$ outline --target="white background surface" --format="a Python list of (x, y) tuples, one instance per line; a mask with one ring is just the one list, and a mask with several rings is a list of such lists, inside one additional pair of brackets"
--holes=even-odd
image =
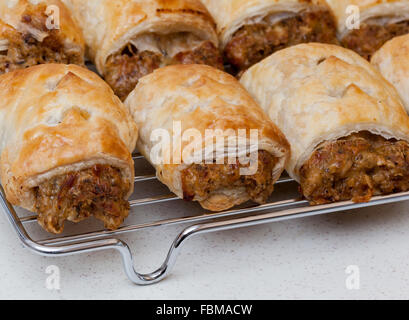
[[(123, 270), (119, 254), (111, 251), (56, 258), (47, 258), (36, 255), (22, 247), (4, 215), (0, 214), (0, 298), (61, 299), (282, 299), (305, 299), (409, 298), (409, 222), (408, 203), (397, 204), (295, 220), (195, 237), (184, 247), (172, 275), (164, 281), (153, 286), (139, 287), (132, 284), (127, 278)], [(139, 232), (122, 237), (133, 249), (137, 269), (143, 272), (149, 272), (160, 265), (171, 242), (181, 227), (171, 227), (166, 229)], [(48, 275), (44, 270), (50, 265), (58, 265), (61, 273), (61, 289), (57, 291), (46, 290), (45, 282)], [(348, 276), (344, 270), (350, 265), (357, 265), (360, 270), (360, 290), (348, 290), (345, 283)], [(45, 235), (38, 226), (33, 224), (33, 231)], [(152, 215), (159, 214), (153, 210), (142, 214)], [(87, 221), (79, 227), (86, 227)]]

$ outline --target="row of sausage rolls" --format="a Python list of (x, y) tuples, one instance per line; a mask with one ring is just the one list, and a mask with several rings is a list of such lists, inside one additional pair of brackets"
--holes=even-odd
[(173, 1), (151, 0), (117, 0), (113, 6), (110, 0), (62, 0), (71, 10), (74, 17), (84, 33), (90, 59), (95, 63), (99, 72), (123, 101), (134, 88), (140, 78), (160, 67), (176, 64), (204, 64), (223, 69), (223, 61), (231, 67), (229, 71), (239, 75), (248, 68), (278, 50), (301, 43), (310, 42), (337, 43), (335, 18), (325, 0), (202, 0), (185, 0)]
[(140, 78), (163, 66), (174, 64), (206, 64), (223, 69), (223, 60), (218, 48), (218, 39), (214, 21), (200, 0), (182, 0), (178, 1), (144, 0), (131, 1), (125, 0), (116, 0), (114, 4), (107, 0), (13, 0), (0, 1), (0, 74), (18, 69), (46, 63), (61, 63), (83, 65), (86, 51), (88, 57), (96, 66), (99, 72), (122, 100), (132, 91)]
[[(226, 209), (251, 199), (259, 203), (264, 203), (273, 191), (274, 183), (280, 176), (289, 158), (290, 148), (285, 137), (233, 76), (208, 66), (198, 65), (185, 65), (171, 66), (158, 70), (142, 79), (126, 101), (127, 109), (114, 94), (108, 85), (95, 74), (87, 69), (72, 65), (46, 64), (8, 73), (0, 76), (0, 98), (3, 102), (0, 107), (0, 177), (8, 200), (13, 204), (38, 213), (38, 221), (49, 232), (62, 233), (65, 220), (78, 222), (90, 216), (94, 216), (103, 221), (106, 228), (114, 229), (119, 227), (129, 212), (128, 198), (133, 190), (134, 166), (131, 155), (135, 147), (139, 129), (138, 149), (154, 164), (159, 179), (181, 198), (200, 202), (203, 207), (215, 211)], [(191, 163), (175, 161), (158, 163), (153, 162), (152, 153), (155, 143), (151, 135), (156, 129), (166, 130), (172, 138), (174, 132), (174, 123), (180, 121), (182, 134), (187, 129), (197, 129), (203, 140), (182, 140), (181, 151), (189, 144), (194, 152)], [(222, 130), (224, 135), (219, 149), (208, 150), (206, 129)], [(240, 148), (229, 140), (232, 136), (237, 137), (237, 129), (244, 130), (244, 148)], [(258, 144), (252, 150), (250, 130), (256, 130)], [(241, 158), (252, 152), (255, 162), (239, 162)], [(241, 176), (241, 169), (250, 170), (249, 165), (256, 163), (256, 170)], [(172, 145), (166, 145), (161, 154), (172, 154)]]
[[(37, 213), (39, 222), (48, 232), (62, 232), (65, 219), (76, 222), (93, 215), (111, 229), (118, 228), (129, 213), (128, 197), (132, 194), (134, 170), (131, 154), (136, 146), (153, 165), (159, 179), (182, 199), (199, 202), (204, 208), (215, 211), (227, 209), (250, 199), (263, 204), (273, 191), (274, 184), (284, 169), (300, 183), (303, 195), (313, 204), (343, 200), (368, 201), (371, 196), (409, 190), (409, 118), (395, 88), (368, 62), (352, 51), (337, 46), (320, 44), (302, 44), (278, 52), (249, 69), (241, 79), (243, 86), (232, 76), (209, 66), (197, 65), (179, 65), (162, 68), (141, 79), (123, 105), (106, 83), (89, 70), (76, 66), (49, 64), (16, 71), (0, 76), (0, 97), (3, 102), (0, 107), (0, 176), (8, 201)], [(156, 162), (154, 150), (158, 145), (151, 133), (166, 131), (171, 138), (190, 129), (198, 131), (200, 140), (180, 139), (180, 151), (189, 150), (190, 162), (182, 156), (177, 163), (172, 156), (170, 162)], [(222, 153), (207, 149), (207, 129), (220, 130), (224, 139), (215, 142), (221, 146)], [(243, 175), (241, 169), (248, 169), (249, 164), (238, 160), (251, 154), (256, 156), (256, 171)], [(230, 141), (240, 129), (245, 131), (245, 148), (241, 149)], [(161, 156), (174, 155), (175, 142), (162, 145)], [(249, 137), (250, 130), (257, 130), (257, 144), (254, 150)]]
[[(369, 201), (373, 196), (409, 190), (409, 118), (397, 91), (369, 62), (352, 51), (335, 45), (313, 44), (303, 44), (279, 51), (251, 68), (243, 76), (241, 81), (270, 118), (285, 135), (291, 146), (291, 152), (285, 152), (284, 139), (277, 139), (281, 134), (275, 129), (276, 141), (281, 141), (281, 154), (291, 155), (289, 161), (281, 160), (289, 174), (300, 183), (302, 194), (312, 205), (351, 199), (357, 202)], [(262, 203), (270, 193), (266, 180), (265, 149), (260, 146), (258, 172), (254, 175), (239, 178), (227, 165), (180, 164), (168, 166), (155, 163), (151, 157), (153, 144), (148, 135), (155, 129), (164, 127), (172, 134), (172, 121), (181, 120), (185, 129), (195, 126), (202, 132), (207, 128), (252, 128), (254, 114), (251, 99), (239, 100), (245, 102), (244, 110), (237, 105), (239, 94), (247, 95), (240, 87), (235, 87), (233, 96), (229, 96), (225, 85), (229, 76), (210, 68), (195, 66), (177, 66), (157, 71), (143, 79), (125, 102), (141, 130), (138, 148), (155, 166), (159, 179), (178, 195), (188, 200), (198, 200), (206, 209), (221, 210), (249, 199)], [(214, 107), (220, 108), (230, 121), (220, 115), (217, 122), (205, 112), (209, 109), (214, 114)], [(236, 194), (238, 186), (244, 187), (238, 201), (230, 197), (232, 185)], [(246, 109), (246, 115), (242, 118), (236, 116)], [(215, 79), (221, 79), (224, 85), (219, 87)], [(266, 197), (260, 197), (252, 191), (264, 193)], [(156, 95), (159, 88), (166, 98)], [(275, 160), (280, 154), (269, 153)], [(260, 137), (267, 138), (263, 129)]]
[(227, 62), (231, 64), (234, 71), (240, 73), (278, 50), (305, 42), (338, 43), (345, 47), (355, 51), (368, 60), (387, 41), (397, 36), (409, 33), (409, 0), (403, 0), (288, 0), (202, 0), (216, 20), (221, 46)]
[[(234, 78), (210, 68), (195, 66), (179, 66), (164, 68), (142, 79), (125, 103), (129, 107), (140, 130), (138, 148), (155, 166), (159, 179), (178, 195), (188, 200), (198, 200), (206, 209), (221, 210), (250, 199), (262, 204), (273, 190), (268, 187), (277, 179), (274, 173), (270, 184), (265, 177), (270, 176), (271, 166), (266, 165), (266, 150), (270, 155), (267, 159), (275, 163), (281, 156), (281, 162), (292, 177), (300, 183), (302, 194), (312, 205), (351, 199), (357, 202), (369, 201), (372, 196), (409, 190), (409, 118), (397, 91), (369, 62), (354, 52), (338, 46), (321, 44), (302, 44), (278, 52), (249, 69), (242, 77), (241, 82), (285, 136), (291, 146), (290, 151), (285, 148), (286, 143), (276, 127), (269, 141), (276, 141), (276, 146), (270, 142), (269, 150), (260, 143), (258, 172), (253, 175), (241, 177), (235, 172), (241, 165), (234, 167), (223, 165), (190, 164), (164, 165), (155, 163), (151, 156), (153, 145), (149, 133), (161, 127), (173, 133), (172, 121), (178, 120), (182, 121), (182, 131), (191, 127), (199, 128), (202, 133), (208, 128), (254, 128), (254, 103), (241, 87), (234, 85), (234, 90), (228, 90), (227, 83), (235, 84)], [(236, 199), (230, 196), (240, 191), (235, 187), (241, 187), (242, 194)], [(268, 137), (264, 128), (260, 133), (260, 141)], [(217, 122), (213, 116), (215, 109), (219, 110)], [(283, 159), (283, 155), (290, 157), (288, 162)], [(242, 94), (248, 98), (239, 99)], [(163, 95), (157, 95), (159, 89)]]
[[(204, 64), (223, 69), (223, 55), (232, 73), (240, 75), (250, 67), (278, 50), (305, 42), (338, 43), (353, 50), (368, 60), (387, 41), (397, 36), (409, 33), (409, 0), (202, 0), (182, 0), (174, 1), (152, 0), (117, 0), (114, 5), (108, 0), (12, 0), (5, 0), (0, 2), (0, 74), (17, 69), (44, 63), (63, 63), (84, 64), (85, 44), (90, 58), (94, 63), (99, 72), (123, 101), (132, 90), (140, 78), (163, 66), (175, 64)], [(359, 9), (359, 15), (351, 8), (351, 4)], [(356, 25), (358, 17), (360, 24)]]

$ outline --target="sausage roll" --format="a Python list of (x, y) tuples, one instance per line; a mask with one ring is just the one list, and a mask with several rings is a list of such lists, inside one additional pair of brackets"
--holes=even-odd
[(133, 189), (134, 168), (131, 153), (135, 147), (137, 131), (136, 126), (129, 113), (107, 84), (94, 73), (80, 66), (57, 64), (45, 64), (21, 70), (17, 70), (0, 76), (0, 175), (7, 198), (11, 203), (37, 213), (40, 225), (49, 232), (62, 233), (65, 220), (78, 222), (90, 216), (94, 216), (104, 222), (106, 228), (116, 229), (128, 215), (129, 207), (127, 200)]
[(373, 56), (371, 61), (380, 71), (385, 78), (395, 86), (404, 104), (407, 111), (409, 112), (409, 34), (403, 36), (397, 37), (389, 41)]
[(223, 62), (218, 47), (218, 41), (214, 22), (209, 13), (199, 0), (178, 0), (174, 1), (156, 0), (115, 0), (115, 6), (111, 0), (64, 0), (73, 12), (83, 29), (91, 58), (95, 63), (98, 70), (120, 98), (124, 100), (134, 88), (140, 78), (163, 66), (173, 64), (188, 64), (193, 63), (209, 65), (223, 69)]
[[(126, 98), (125, 105), (130, 109), (140, 131), (137, 148), (155, 166), (158, 179), (166, 185), (179, 197), (191, 201), (199, 201), (204, 208), (214, 211), (218, 211), (227, 209), (251, 199), (259, 204), (265, 202), (272, 192), (274, 184), (281, 174), (289, 156), (289, 145), (282, 133), (266, 116), (261, 109), (233, 76), (211, 67), (202, 65), (176, 65), (160, 69), (141, 79), (134, 91)], [(170, 138), (179, 132), (181, 139), (177, 138), (171, 143), (158, 145), (156, 132), (164, 131)], [(252, 160), (246, 162), (243, 158), (249, 156)], [(213, 131), (216, 135), (216, 143), (214, 137), (208, 130)], [(251, 132), (255, 133), (256, 142), (251, 136)], [(161, 153), (162, 159), (156, 157)]]
[(50, 63), (84, 64), (84, 41), (81, 30), (74, 23), (68, 10), (63, 3), (58, 0), (44, 0), (40, 1), (28, 0), (2, 0), (0, 3), (0, 74), (11, 71), (39, 64)]
[[(365, 58), (369, 60), (374, 53), (386, 42), (394, 37), (409, 33), (409, 0), (327, 0), (333, 11), (336, 17), (338, 25), (338, 36), (343, 46), (355, 51)], [(354, 29), (352, 24), (348, 27), (348, 23), (356, 22), (359, 17), (359, 28)], [(359, 9), (359, 16), (354, 17), (355, 12), (351, 6), (352, 5)]]
[(234, 73), (245, 70), (278, 50), (304, 42), (313, 42), (336, 43), (336, 25), (333, 15), (324, 0), (313, 0), (309, 1), (301, 0), (203, 0), (216, 21), (221, 42), (226, 60), (231, 66)]
[(409, 119), (396, 91), (371, 64), (354, 52), (338, 46), (319, 44), (302, 44), (276, 53), (248, 70), (243, 76), (241, 80), (244, 85), (254, 96), (274, 122), (278, 124), (290, 142), (292, 155), (286, 171), (299, 182), (304, 196), (313, 204), (352, 199), (356, 202), (366, 202), (373, 196), (409, 190)]

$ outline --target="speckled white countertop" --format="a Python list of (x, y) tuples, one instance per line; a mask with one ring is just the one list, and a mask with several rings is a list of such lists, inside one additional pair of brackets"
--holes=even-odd
[[(409, 298), (409, 202), (295, 220), (200, 236), (192, 239), (184, 248), (171, 276), (161, 283), (152, 286), (140, 287), (133, 285), (126, 277), (118, 254), (111, 251), (57, 258), (47, 258), (36, 255), (22, 247), (4, 215), (0, 214), (0, 298), (11, 299), (19, 298), (50, 299), (198, 299), (308, 299)], [(170, 227), (163, 230), (150, 230), (127, 235), (122, 237), (133, 249), (136, 266), (141, 272), (148, 272), (160, 265), (173, 238), (180, 231), (180, 227)], [(60, 290), (50, 290), (45, 286), (48, 275), (44, 270), (51, 265), (57, 265), (60, 271)], [(352, 265), (355, 277), (359, 269), (359, 289), (351, 290), (346, 287), (347, 278), (346, 269)], [(148, 215), (158, 214), (153, 210), (142, 213)], [(33, 225), (34, 232), (42, 232), (37, 225)]]

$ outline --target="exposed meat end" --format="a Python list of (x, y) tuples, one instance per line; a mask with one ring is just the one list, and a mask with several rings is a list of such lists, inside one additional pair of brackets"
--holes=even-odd
[(252, 175), (240, 175), (240, 168), (244, 168), (249, 166), (249, 164), (245, 165), (240, 164), (238, 158), (235, 164), (228, 164), (226, 159), (225, 164), (193, 164), (182, 172), (182, 183), (184, 195), (184, 199), (189, 201), (198, 199), (203, 200), (209, 197), (213, 193), (223, 189), (235, 189), (241, 187), (245, 189), (250, 199), (260, 204), (265, 203), (273, 191), (274, 187), (273, 175), (273, 171), (278, 159), (273, 156), (269, 153), (265, 151), (259, 151), (258, 156), (258, 169), (256, 174)]
[(301, 189), (304, 196), (313, 204), (320, 204), (351, 199), (355, 202), (367, 202), (375, 195), (382, 195), (409, 190), (409, 145), (406, 141), (387, 140), (380, 136), (366, 132), (362, 132), (331, 142), (327, 142), (318, 147), (311, 157), (300, 169)]
[(105, 79), (112, 88), (117, 96), (122, 100), (125, 100), (128, 95), (136, 86), (140, 78), (153, 72), (153, 71), (161, 66), (163, 57), (160, 54), (148, 51), (144, 51), (134, 55), (123, 54), (113, 55), (109, 57), (106, 66)]
[(223, 69), (223, 60), (221, 55), (219, 51), (211, 41), (205, 41), (199, 46), (193, 50), (189, 51), (184, 51), (179, 53), (174, 56), (172, 60), (173, 60), (171, 64), (203, 64), (207, 65), (212, 66), (219, 69)]
[(110, 229), (117, 229), (128, 215), (129, 211), (129, 203), (125, 200), (126, 196), (130, 189), (130, 183), (124, 180), (119, 169), (106, 165), (95, 165), (94, 167), (77, 172), (72, 172), (55, 177), (41, 184), (35, 188), (36, 202), (36, 210), (38, 213), (38, 222), (48, 231), (54, 233), (62, 233), (65, 221), (79, 222), (91, 216), (95, 216), (98, 219), (104, 222), (105, 228)]
[(223, 69), (223, 63), (221, 55), (217, 47), (210, 41), (202, 41), (200, 45), (196, 46), (190, 50), (181, 51), (177, 53), (172, 57), (169, 57), (164, 54), (147, 50), (139, 52), (137, 48), (130, 43), (120, 52), (109, 57), (105, 66), (105, 79), (110, 85), (121, 100), (125, 100), (128, 95), (136, 86), (140, 78), (153, 72), (154, 70), (167, 65), (182, 64), (204, 64)]
[[(20, 32), (10, 27), (8, 27), (4, 33), (0, 35), (3, 49), (0, 52), (0, 74), (40, 64), (51, 63), (58, 63), (84, 65), (84, 60), (82, 53), (82, 48), (78, 45), (72, 44), (68, 46), (60, 31), (55, 29), (51, 30), (47, 29), (46, 24), (47, 15), (45, 15), (46, 7), (45, 3), (37, 5), (29, 5), (20, 20), (26, 31)], [(37, 34), (30, 33), (30, 31), (36, 30)]]
[(409, 33), (409, 21), (402, 21), (404, 22), (383, 25), (366, 23), (365, 24), (361, 24), (360, 29), (354, 30), (348, 33), (341, 41), (343, 46), (356, 52), (366, 59), (370, 60), (374, 53), (380, 49), (385, 43), (395, 37)]
[(233, 67), (233, 73), (238, 73), (243, 72), (247, 69), (275, 52), (284, 48), (302, 43), (313, 42), (330, 43), (337, 44), (335, 21), (331, 12), (327, 10), (307, 10), (292, 17), (286, 18), (275, 23), (270, 23), (274, 15), (268, 16), (258, 23), (245, 25), (238, 30), (226, 46), (224, 51), (227, 62)]

